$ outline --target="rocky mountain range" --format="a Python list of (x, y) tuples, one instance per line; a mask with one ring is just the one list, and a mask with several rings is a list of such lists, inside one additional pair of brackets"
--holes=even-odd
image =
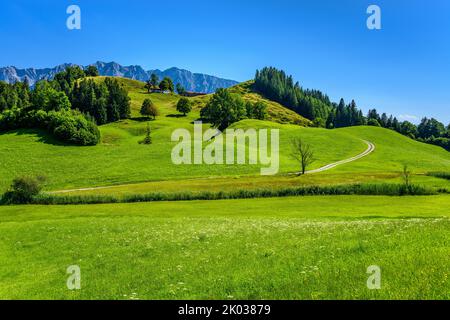
[[(141, 81), (145, 81), (149, 79), (152, 74), (156, 74), (161, 79), (167, 76), (171, 78), (175, 84), (180, 83), (186, 90), (191, 91), (205, 93), (210, 93), (214, 92), (219, 88), (227, 88), (237, 84), (238, 82), (200, 73), (193, 73), (187, 70), (176, 68), (171, 68), (163, 71), (158, 69), (145, 71), (141, 66), (136, 65), (132, 66), (123, 66), (114, 62), (106, 63), (101, 61), (91, 64), (98, 68), (100, 75), (105, 76), (115, 76), (128, 78)], [(63, 64), (52, 68), (37, 69), (33, 68), (21, 69), (12, 66), (0, 68), (0, 81), (4, 81), (8, 83), (13, 83), (19, 81), (24, 81), (26, 78), (32, 87), (38, 80), (51, 80), (58, 73), (62, 71), (68, 66), (72, 66), (75, 64)], [(81, 66), (84, 68), (87, 66)]]

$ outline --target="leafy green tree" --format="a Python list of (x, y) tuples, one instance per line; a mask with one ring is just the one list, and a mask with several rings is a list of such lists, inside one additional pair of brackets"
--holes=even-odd
[(76, 81), (85, 77), (86, 75), (85, 71), (80, 67), (78, 66), (70, 66), (65, 69), (66, 70), (55, 75), (54, 80), (54, 82), (58, 84), (58, 89), (63, 91), (65, 92), (68, 97), (69, 95), (70, 97), (72, 88), (75, 82)]
[(258, 101), (253, 105), (252, 116), (253, 119), (264, 120), (267, 118), (267, 110), (268, 108), (266, 103), (261, 101)]
[(184, 98), (184, 97), (180, 99), (177, 104), (177, 110), (178, 112), (183, 113), (184, 116), (186, 116), (186, 114), (190, 113), (192, 109), (192, 105), (191, 101), (187, 98)]
[(150, 84), (152, 88), (156, 88), (157, 87), (159, 82), (159, 78), (156, 74), (152, 74), (150, 78), (149, 83)]
[(177, 83), (176, 88), (177, 93), (180, 95), (184, 95), (186, 92), (185, 88), (179, 83)]
[(377, 119), (371, 118), (369, 120), (368, 118), (367, 125), (370, 126), (381, 127), (381, 126)]
[(97, 67), (93, 65), (89, 65), (85, 71), (86, 76), (91, 77), (95, 77), (99, 76), (99, 72)]
[(34, 91), (31, 96), (31, 102), (35, 110), (36, 109), (41, 109), (47, 111), (53, 110), (57, 111), (71, 108), (71, 104), (68, 98), (64, 92), (58, 91), (52, 87), (50, 83), (45, 81), (38, 82)]
[(159, 86), (162, 91), (167, 91), (174, 92), (174, 85), (172, 79), (168, 77), (166, 77), (160, 82)]
[(141, 115), (147, 117), (152, 117), (154, 120), (159, 114), (158, 110), (155, 104), (149, 99), (145, 99), (143, 103), (140, 111)]
[(201, 116), (208, 121), (215, 127), (217, 127), (221, 130), (223, 130), (233, 123), (242, 120), (246, 115), (245, 104), (240, 96), (232, 94), (226, 89), (218, 89), (216, 93), (212, 97), (205, 107), (201, 111)]
[(414, 139), (417, 137), (418, 133), (417, 126), (410, 122), (406, 121), (405, 121), (401, 123), (400, 128), (401, 126), (400, 133), (413, 139)]
[(446, 131), (444, 125), (435, 119), (433, 118), (429, 119), (427, 118), (423, 118), (418, 128), (419, 137), (426, 139), (433, 137), (436, 138), (444, 136), (444, 135)]

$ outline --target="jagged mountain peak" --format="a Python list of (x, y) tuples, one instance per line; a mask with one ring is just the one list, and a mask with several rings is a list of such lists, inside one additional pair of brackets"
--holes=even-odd
[[(180, 83), (186, 90), (191, 91), (207, 93), (215, 92), (219, 88), (227, 88), (236, 85), (238, 82), (232, 80), (224, 79), (209, 75), (198, 73), (192, 73), (191, 71), (172, 67), (166, 70), (161, 70), (157, 69), (151, 70), (146, 70), (139, 65), (123, 66), (115, 61), (108, 62), (98, 61), (92, 64), (98, 68), (100, 75), (105, 76), (116, 76), (128, 78), (141, 81), (147, 81), (153, 73), (161, 79), (167, 76), (171, 78), (175, 84)], [(32, 85), (41, 80), (50, 80), (58, 73), (64, 70), (66, 67), (76, 65), (71, 63), (65, 63), (52, 68), (47, 68), (37, 69), (33, 68), (21, 69), (11, 66), (0, 68), (0, 81), (4, 81), (10, 83), (27, 80)]]

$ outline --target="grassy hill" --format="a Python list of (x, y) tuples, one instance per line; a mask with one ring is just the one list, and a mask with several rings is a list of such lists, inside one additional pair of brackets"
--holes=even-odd
[[(171, 159), (171, 150), (175, 144), (170, 141), (172, 132), (179, 128), (193, 129), (192, 122), (199, 118), (200, 111), (209, 97), (191, 98), (196, 103), (193, 112), (186, 117), (180, 117), (175, 109), (179, 96), (168, 94), (147, 94), (142, 82), (119, 78), (128, 90), (132, 101), (132, 119), (101, 126), (102, 143), (93, 147), (80, 147), (63, 145), (49, 136), (45, 132), (34, 130), (19, 130), (0, 135), (0, 153), (9, 155), (0, 159), (0, 191), (4, 191), (14, 177), (25, 174), (42, 174), (48, 177), (47, 190), (69, 189), (166, 180), (217, 177), (246, 177), (259, 175), (260, 167), (245, 165), (201, 165), (179, 166), (173, 165)], [(290, 139), (294, 136), (299, 136), (312, 145), (315, 152), (316, 161), (311, 168), (318, 168), (330, 163), (355, 156), (368, 148), (362, 140), (368, 140), (376, 144), (376, 151), (367, 157), (354, 162), (314, 176), (287, 180), (285, 176), (270, 180), (259, 177), (260, 181), (273, 181), (266, 184), (278, 184), (327, 183), (345, 183), (358, 177), (363, 180), (377, 179), (396, 178), (404, 163), (409, 164), (414, 173), (424, 173), (428, 171), (447, 171), (450, 166), (450, 153), (441, 148), (414, 141), (390, 130), (371, 127), (355, 127), (332, 130), (305, 127), (289, 124), (282, 124), (282, 115), (286, 115), (291, 120), (295, 119), (291, 111), (275, 103), (271, 103), (269, 109), (275, 114), (277, 110), (281, 110), (270, 121), (244, 120), (231, 126), (235, 128), (275, 128), (280, 130), (280, 173), (294, 172), (299, 170), (298, 164), (291, 158)], [(140, 118), (139, 111), (143, 100), (150, 97), (159, 108), (161, 114), (156, 121), (151, 121), (153, 145), (147, 146), (137, 143), (144, 137), (147, 122)], [(264, 99), (250, 91), (248, 82), (231, 89), (249, 99)], [(248, 179), (240, 181), (245, 185), (249, 183)], [(205, 187), (214, 183), (205, 181)], [(102, 76), (95, 81), (102, 81)], [(209, 127), (205, 123), (204, 130)], [(189, 183), (184, 186), (189, 189)]]
[[(450, 195), (442, 194), (434, 196), (395, 197), (377, 196), (318, 196), (204, 201), (62, 206), (0, 206), (0, 299), (309, 299), (449, 299), (448, 263), (450, 218), (449, 213)], [(132, 119), (101, 126), (102, 142), (95, 147), (66, 146), (40, 130), (17, 130), (0, 135), (0, 192), (4, 191), (14, 177), (25, 174), (45, 174), (49, 179), (45, 190), (55, 190), (117, 185), (111, 188), (77, 191), (70, 194), (125, 194), (191, 191), (233, 191), (237, 189), (278, 188), (289, 186), (401, 182), (400, 171), (405, 163), (414, 172), (413, 182), (450, 190), (450, 181), (423, 175), (430, 171), (450, 171), (450, 153), (439, 147), (417, 142), (390, 130), (372, 127), (355, 127), (330, 130), (294, 125), (305, 120), (277, 104), (269, 102), (270, 121), (244, 120), (232, 125), (234, 129), (271, 128), (280, 130), (280, 175), (261, 177), (258, 166), (240, 165), (173, 165), (169, 156), (174, 145), (170, 140), (173, 130), (183, 128), (191, 130), (209, 96), (192, 98), (196, 108), (186, 117), (180, 117), (175, 108), (177, 95), (147, 94), (142, 83), (127, 79), (119, 79), (129, 91), (132, 102)], [(299, 177), (285, 173), (298, 171), (299, 167), (290, 156), (290, 139), (297, 135), (313, 146), (316, 160), (312, 169), (355, 156), (368, 149), (364, 139), (375, 144), (376, 150), (368, 156), (324, 172)], [(148, 146), (137, 143), (144, 137), (147, 123), (139, 115), (140, 106), (146, 97), (152, 98), (162, 114), (151, 123), (153, 144)], [(382, 290), (367, 290), (367, 267), (376, 264), (382, 268)], [(79, 265), (82, 273), (82, 290), (67, 291), (67, 266)], [(252, 101), (265, 98), (251, 92), (249, 82), (230, 89)]]

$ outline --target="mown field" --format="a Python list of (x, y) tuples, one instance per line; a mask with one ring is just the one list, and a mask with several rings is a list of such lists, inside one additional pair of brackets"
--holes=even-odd
[[(7, 299), (311, 299), (450, 299), (449, 261), (450, 237), (449, 196), (411, 197), (384, 197), (340, 196), (269, 199), (77, 206), (13, 206), (0, 209), (0, 299)], [(66, 268), (72, 264), (81, 267), (81, 291), (69, 291), (66, 286)], [(380, 266), (382, 273), (381, 290), (369, 290), (366, 285), (367, 278), (366, 269), (372, 265)]]

